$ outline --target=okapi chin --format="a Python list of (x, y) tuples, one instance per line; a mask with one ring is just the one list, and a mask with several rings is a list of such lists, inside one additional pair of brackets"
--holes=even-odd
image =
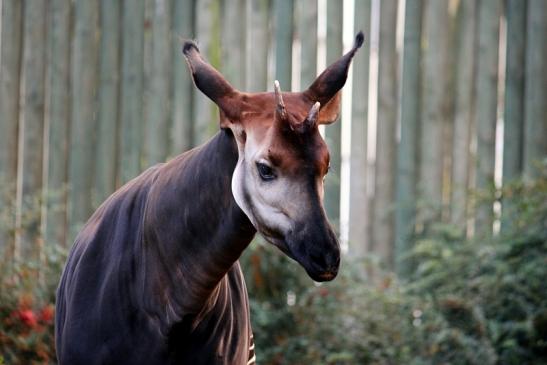
[(183, 44), (183, 52), (197, 87), (219, 106), (220, 112), (220, 131), (208, 142), (165, 163), (153, 166), (118, 190), (99, 207), (76, 237), (61, 278), (57, 294), (56, 319), (56, 347), (59, 364), (252, 364), (255, 360), (247, 292), (238, 259), (257, 232), (302, 266), (314, 281), (332, 280), (337, 274), (340, 262), (339, 243), (327, 219), (323, 206), (323, 180), (329, 168), (329, 153), (317, 127), (336, 121), (340, 108), (340, 90), (344, 85), (352, 58), (364, 40), (360, 31), (352, 49), (329, 67), (304, 92), (282, 92), (276, 81), (273, 93), (244, 93), (235, 89), (202, 58), (195, 43), (188, 41)]

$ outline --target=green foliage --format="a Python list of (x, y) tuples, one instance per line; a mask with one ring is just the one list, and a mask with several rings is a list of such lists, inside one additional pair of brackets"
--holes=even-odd
[(432, 224), (426, 233), (416, 239), (415, 249), (407, 259), (417, 263), (416, 270), (411, 277), (401, 280), (375, 267), (374, 281), (367, 274), (364, 263), (344, 257), (342, 270), (334, 282), (315, 286), (300, 267), (265, 243), (257, 242), (244, 255), (243, 261), (251, 302), (251, 313), (259, 363), (265, 364), (547, 364), (547, 223), (547, 179), (543, 178), (529, 183), (516, 183), (500, 191), (488, 195), (511, 199), (512, 220), (500, 235), (486, 239), (478, 231), (474, 239), (466, 239), (461, 228), (441, 223)]
[(14, 261), (10, 264), (3, 265), (0, 274), (0, 285), (2, 289), (0, 293), (0, 364), (48, 364), (55, 363), (54, 330), (54, 314), (55, 292), (62, 265), (66, 256), (64, 252), (55, 247), (47, 250), (44, 259), (39, 263), (34, 262)]
[[(543, 178), (533, 182), (516, 183), (491, 195), (511, 202), (511, 220), (501, 233), (493, 237), (477, 233), (474, 239), (466, 239), (461, 228), (439, 223), (431, 224), (427, 232), (417, 237), (414, 251), (406, 258), (417, 264), (413, 275), (403, 279), (382, 270), (372, 261), (363, 262), (344, 257), (341, 271), (335, 281), (319, 285), (312, 282), (300, 266), (283, 255), (270, 245), (258, 240), (244, 254), (242, 262), (251, 301), (251, 311), (258, 362), (264, 364), (405, 364), (415, 365), (436, 364), (547, 364), (547, 203), (547, 179)], [(0, 364), (49, 364), (55, 361), (53, 329), (54, 294), (66, 252), (47, 242), (40, 262), (3, 262), (0, 276)]]

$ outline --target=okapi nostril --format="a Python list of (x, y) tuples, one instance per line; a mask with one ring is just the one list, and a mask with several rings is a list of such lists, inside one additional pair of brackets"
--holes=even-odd
[(339, 259), (335, 259), (329, 255), (310, 255), (311, 263), (315, 270), (322, 272), (333, 273), (337, 273), (339, 264)]

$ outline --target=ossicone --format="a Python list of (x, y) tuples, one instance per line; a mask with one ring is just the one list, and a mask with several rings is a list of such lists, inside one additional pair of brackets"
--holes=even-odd
[(287, 115), (285, 105), (283, 99), (281, 90), (280, 85), (278, 80), (274, 80), (274, 92), (276, 107), (275, 112), (277, 117), (281, 119), (286, 119)]
[(291, 123), (291, 128), (295, 131), (301, 133), (306, 133), (316, 128), (318, 124), (319, 120), (319, 113), (321, 105), (319, 101), (313, 104), (308, 113), (306, 119), (300, 123)]

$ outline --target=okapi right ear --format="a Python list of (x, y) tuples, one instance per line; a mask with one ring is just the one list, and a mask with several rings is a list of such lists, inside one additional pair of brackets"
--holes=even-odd
[(185, 41), (183, 45), (182, 51), (192, 74), (195, 85), (208, 97), (219, 106), (221, 113), (221, 127), (228, 127), (229, 120), (233, 121), (239, 118), (239, 92), (229, 84), (227, 80), (214, 68), (203, 59), (197, 46), (193, 41)]
[(340, 98), (339, 91), (344, 85), (346, 81), (350, 64), (356, 52), (362, 45), (364, 41), (364, 35), (360, 31), (356, 36), (354, 45), (351, 50), (344, 55), (322, 72), (304, 93), (308, 99), (314, 102), (318, 101), (321, 105), (321, 109), (319, 119), (319, 124), (328, 124), (334, 122), (339, 114), (340, 104)]

